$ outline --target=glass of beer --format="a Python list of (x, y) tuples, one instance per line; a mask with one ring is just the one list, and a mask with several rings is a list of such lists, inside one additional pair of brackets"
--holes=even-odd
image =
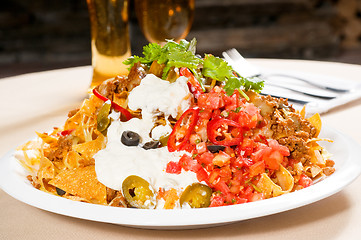
[(91, 44), (92, 58), (93, 76), (90, 88), (93, 88), (105, 80), (109, 78), (128, 73), (127, 67), (122, 62), (131, 55), (128, 22), (128, 0), (87, 0), (90, 20), (91, 34)]
[(136, 14), (139, 24), (144, 35), (148, 41), (161, 44), (166, 42), (166, 40), (172, 39), (175, 41), (185, 38), (189, 32), (193, 21), (194, 9), (194, 0), (135, 0), (135, 6)]

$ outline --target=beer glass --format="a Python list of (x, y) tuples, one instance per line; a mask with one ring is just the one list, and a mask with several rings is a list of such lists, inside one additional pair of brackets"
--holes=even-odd
[(189, 32), (193, 21), (194, 9), (194, 0), (135, 0), (135, 9), (138, 22), (143, 33), (148, 41), (162, 44), (168, 39), (172, 39), (175, 41), (185, 38)]
[(131, 55), (128, 22), (128, 0), (87, 0), (90, 19), (91, 35), (91, 44), (92, 58), (93, 76), (90, 88), (92, 89), (106, 79), (119, 75), (128, 73), (127, 67), (122, 62)]

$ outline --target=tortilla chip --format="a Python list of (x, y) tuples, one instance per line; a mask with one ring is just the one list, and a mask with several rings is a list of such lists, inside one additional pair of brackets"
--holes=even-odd
[(86, 166), (88, 167), (80, 168), (63, 170), (52, 180), (48, 183), (63, 190), (67, 193), (87, 200), (92, 203), (101, 204), (106, 204), (106, 187), (97, 180), (94, 166)]
[(97, 98), (92, 96), (88, 99), (84, 100), (82, 105), (80, 109), (72, 117), (68, 118), (64, 126), (64, 130), (75, 129), (74, 133), (72, 134), (80, 138), (80, 142), (84, 142), (91, 141), (93, 136), (94, 129), (96, 129), (97, 123), (96, 115), (97, 113), (97, 108), (99, 108), (103, 102)]
[(321, 118), (319, 113), (317, 113), (315, 114), (309, 118), (307, 119), (316, 129), (316, 133), (315, 137), (317, 137), (318, 136), (320, 132), (322, 127), (322, 123)]
[(293, 189), (294, 183), (294, 179), (290, 172), (285, 168), (281, 165), (280, 164), (280, 168), (276, 173), (277, 180), (279, 185), (282, 189), (285, 192), (289, 192)]
[(76, 168), (80, 166), (80, 163), (83, 159), (78, 152), (74, 151), (69, 151), (64, 159), (64, 164), (68, 169), (72, 169)]
[(44, 141), (42, 142), (49, 144), (49, 145), (53, 145), (57, 143), (58, 139), (54, 137), (49, 135), (46, 133), (40, 133), (36, 132), (36, 133), (38, 136), (39, 137)]
[(275, 197), (283, 194), (282, 188), (273, 182), (266, 173), (263, 173), (262, 175), (261, 173), (261, 177), (256, 185), (261, 191), (265, 196), (266, 198)]
[(51, 192), (55, 192), (55, 188), (51, 186), (48, 185), (48, 182), (52, 179), (54, 178), (56, 173), (54, 164), (47, 158), (43, 156), (40, 159), (39, 169), (37, 173), (37, 178), (39, 182), (40, 186), (40, 189), (46, 191)]
[(73, 144), (72, 149), (80, 154), (86, 161), (84, 164), (86, 165), (90, 165), (92, 161), (92, 159), (95, 153), (96, 153), (105, 147), (106, 141), (105, 143), (105, 138), (101, 133), (96, 139), (91, 141), (80, 144), (74, 145)]
[(306, 112), (306, 106), (304, 105), (300, 112), (300, 115), (303, 117), (301, 118), (305, 118)]
[(292, 191), (294, 184), (294, 179), (288, 170), (281, 165), (279, 170), (276, 173), (278, 184), (277, 184), (265, 173), (261, 174), (261, 177), (258, 182), (256, 186), (258, 187), (265, 196), (266, 198), (275, 197)]

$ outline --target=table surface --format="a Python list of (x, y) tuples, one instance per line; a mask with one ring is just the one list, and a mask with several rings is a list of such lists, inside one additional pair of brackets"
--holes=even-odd
[[(94, 239), (165, 239), (238, 239), (242, 237), (253, 239), (359, 239), (361, 220), (361, 178), (359, 178), (337, 194), (312, 204), (289, 211), (268, 216), (239, 222), (218, 227), (194, 230), (168, 231), (139, 229), (104, 223), (95, 222), (60, 215), (35, 208), (16, 200), (0, 189), (0, 239), (85, 239), (89, 240)], [(35, 136), (35, 131), (46, 131), (55, 126), (61, 126), (65, 121), (68, 111), (78, 107), (87, 96), (86, 92), (91, 78), (91, 68), (87, 66), (29, 74), (0, 79), (0, 104), (1, 108), (0, 117), (1, 121), (0, 128), (0, 156), (13, 149), (27, 140)], [(360, 82), (361, 66), (340, 63), (294, 60), (260, 59), (250, 59), (255, 63), (263, 67), (285, 70), (303, 71), (308, 73), (323, 74)], [(361, 99), (332, 110), (322, 116), (323, 123), (348, 135), (361, 145), (361, 127), (357, 119), (361, 118)]]

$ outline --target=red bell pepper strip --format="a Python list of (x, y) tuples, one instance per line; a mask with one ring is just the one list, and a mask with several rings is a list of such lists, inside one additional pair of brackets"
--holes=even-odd
[[(178, 151), (179, 150), (183, 150), (182, 148), (185, 146), (191, 135), (193, 130), (195, 127), (197, 123), (199, 117), (199, 113), (200, 109), (198, 108), (190, 108), (181, 115), (181, 116), (174, 126), (173, 130), (169, 136), (167, 144), (168, 150), (170, 152)], [(183, 137), (179, 143), (176, 138), (177, 133), (181, 127), (183, 122), (188, 116), (188, 123), (187, 129)]]
[(208, 138), (213, 144), (227, 146), (231, 146), (238, 145), (243, 139), (240, 133), (240, 137), (235, 137), (228, 139), (221, 140), (217, 140), (218, 135), (219, 137), (219, 133), (218, 129), (223, 126), (239, 128), (241, 132), (241, 125), (238, 123), (232, 120), (223, 118), (217, 118), (208, 122), (207, 127), (207, 132)]
[(180, 76), (184, 76), (189, 79), (188, 80), (187, 84), (189, 88), (189, 89), (193, 95), (197, 98), (204, 92), (201, 85), (200, 84), (195, 78), (194, 76), (188, 68), (184, 67), (182, 67), (179, 72), (180, 74)]
[(64, 130), (60, 132), (58, 132), (59, 137), (60, 136), (63, 136), (64, 137), (69, 135), (74, 131), (76, 130), (74, 129), (66, 129), (68, 130)]
[(100, 94), (95, 87), (92, 92), (93, 92), (93, 94), (101, 100), (105, 102), (109, 100), (111, 102), (111, 106), (117, 111), (124, 115), (127, 121), (131, 119), (132, 117), (131, 113), (126, 109), (120, 106), (114, 102)]

